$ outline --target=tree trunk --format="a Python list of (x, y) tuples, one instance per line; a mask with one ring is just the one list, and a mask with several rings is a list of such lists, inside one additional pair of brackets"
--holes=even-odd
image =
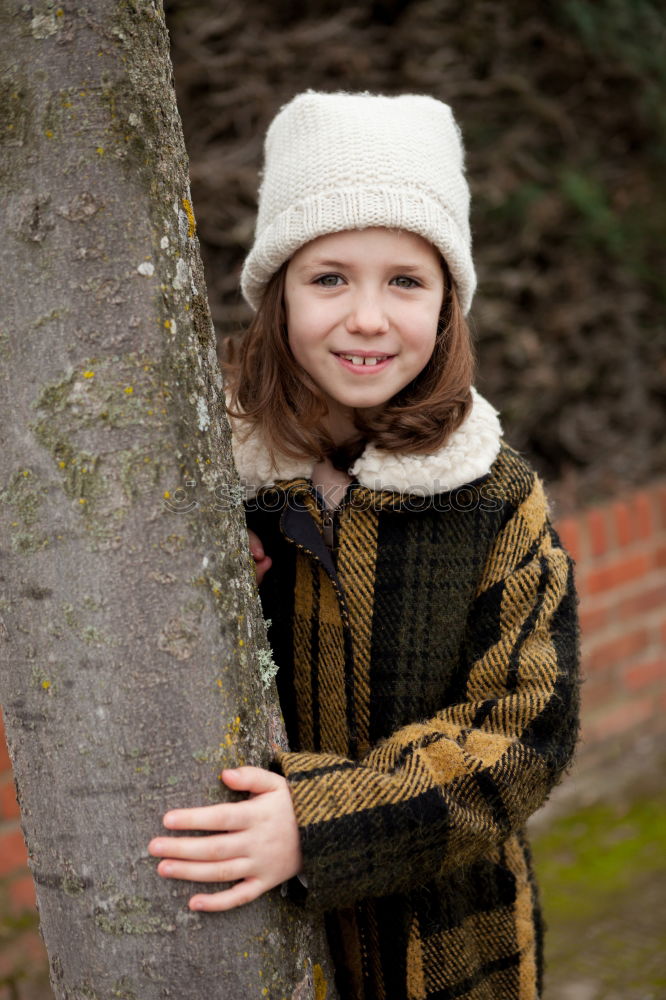
[(0, 690), (55, 995), (69, 1000), (125, 998), (331, 998), (333, 989), (320, 929), (312, 930), (278, 891), (230, 914), (193, 914), (185, 905), (195, 886), (160, 879), (145, 848), (167, 808), (219, 801), (221, 766), (251, 763), (265, 767), (282, 732), (270, 658), (252, 576), (188, 187), (187, 164), (173, 88), (162, 6), (150, 0), (97, 0), (77, 5), (5, 0), (0, 9), (2, 61), (7, 69), (0, 93), (0, 179), (3, 201), (0, 437), (1, 441), (2, 667)]

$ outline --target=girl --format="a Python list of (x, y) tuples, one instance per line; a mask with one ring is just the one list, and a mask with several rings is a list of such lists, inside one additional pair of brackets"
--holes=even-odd
[(577, 729), (577, 629), (572, 565), (549, 521), (542, 485), (528, 464), (504, 442), (495, 410), (472, 388), (473, 364), (467, 316), (475, 288), (461, 135), (448, 106), (429, 97), (306, 92), (283, 107), (268, 131), (255, 242), (242, 273), (242, 292), (256, 311), (231, 377), (230, 400), (236, 463), (246, 488), (250, 540), (278, 671), (278, 685), (292, 751), (277, 753), (276, 773), (249, 766), (223, 772), (225, 785), (251, 793), (245, 801), (169, 812), (163, 820), (167, 829), (209, 831), (207, 837), (160, 837), (150, 843), (162, 876), (234, 885), (191, 898), (192, 909), (223, 910), (243, 904), (284, 881), (310, 905), (324, 910), (341, 998), (398, 1000), (532, 1000), (541, 994), (541, 918), (523, 828), (571, 760)]

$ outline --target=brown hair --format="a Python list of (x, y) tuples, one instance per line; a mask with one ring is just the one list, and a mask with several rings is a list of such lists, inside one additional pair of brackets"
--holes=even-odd
[(435, 452), (460, 425), (471, 408), (471, 391), (475, 362), (469, 327), (462, 313), (455, 285), (442, 258), (445, 289), (434, 350), (426, 367), (376, 414), (367, 417), (356, 411), (354, 420), (358, 436), (341, 448), (337, 448), (325, 427), (327, 404), (316, 384), (295, 360), (288, 343), (284, 299), (285, 276), (288, 262), (284, 263), (268, 282), (260, 305), (237, 350), (230, 339), (226, 341), (224, 367), (231, 392), (230, 416), (245, 420), (259, 430), (273, 460), (278, 453), (294, 458), (307, 457), (319, 461), (328, 455), (336, 466), (344, 468), (360, 454), (366, 441), (372, 441), (376, 447), (391, 452), (428, 453)]

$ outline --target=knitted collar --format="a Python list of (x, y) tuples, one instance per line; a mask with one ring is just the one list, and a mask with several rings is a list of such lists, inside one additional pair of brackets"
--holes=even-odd
[[(403, 494), (434, 495), (450, 491), (476, 480), (487, 474), (500, 449), (502, 431), (497, 412), (487, 400), (472, 387), (473, 404), (465, 420), (437, 452), (420, 455), (382, 451), (370, 442), (349, 471), (361, 485), (378, 492), (387, 491)], [(230, 418), (232, 427), (232, 446), (235, 463), (248, 498), (255, 496), (260, 490), (278, 483), (311, 477), (312, 461), (279, 456), (275, 466), (271, 464), (266, 449), (257, 433), (249, 433), (237, 426), (241, 422)]]

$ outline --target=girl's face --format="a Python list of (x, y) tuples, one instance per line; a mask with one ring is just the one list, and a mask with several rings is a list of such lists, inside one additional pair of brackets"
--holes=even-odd
[(321, 236), (299, 249), (288, 263), (285, 282), (285, 304), (289, 344), (296, 360), (327, 397), (331, 420), (351, 410), (382, 407), (423, 370), (433, 351), (444, 291), (444, 279), (438, 251), (424, 238), (406, 231), (371, 228)]

